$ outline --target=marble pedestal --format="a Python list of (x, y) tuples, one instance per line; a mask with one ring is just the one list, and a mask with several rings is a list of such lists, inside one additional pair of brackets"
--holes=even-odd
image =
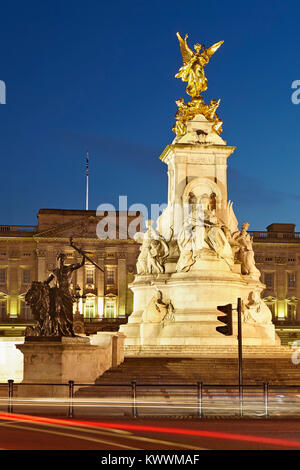
[[(215, 264), (220, 269), (212, 269), (213, 263), (203, 269), (181, 273), (136, 276), (134, 283), (130, 286), (134, 293), (134, 312), (129, 316), (128, 324), (120, 326), (120, 330), (126, 335), (125, 346), (125, 354), (133, 356), (138, 355), (170, 356), (172, 350), (175, 357), (181, 354), (185, 356), (198, 354), (203, 354), (206, 348), (214, 346), (223, 346), (225, 351), (227, 347), (237, 345), (237, 313), (233, 310), (233, 336), (225, 336), (216, 331), (216, 326), (222, 325), (217, 319), (219, 313), (216, 306), (231, 303), (236, 307), (237, 298), (241, 298), (246, 304), (250, 292), (254, 291), (261, 292), (265, 286), (257, 280), (231, 271), (222, 266), (222, 259)], [(280, 340), (271, 321), (271, 314), (267, 306), (263, 302), (261, 308), (266, 309), (266, 318), (265, 322), (246, 320), (242, 322), (243, 334), (243, 345), (248, 346), (280, 346)], [(148, 321), (144, 314), (145, 309), (157, 291), (161, 291), (163, 301), (170, 301), (174, 308), (171, 316), (167, 316), (161, 321), (154, 322)]]

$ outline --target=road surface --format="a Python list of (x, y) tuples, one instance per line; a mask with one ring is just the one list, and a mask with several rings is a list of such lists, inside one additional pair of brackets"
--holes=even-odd
[(180, 420), (151, 418), (143, 419), (111, 419), (92, 421), (83, 421), (74, 419), (41, 417), (36, 416), (0, 413), (0, 449), (5, 450), (119, 450), (125, 451), (142, 450), (202, 450), (245, 449), (249, 450), (300, 449), (300, 420), (282, 419), (275, 420), (253, 419), (229, 419), (223, 420), (215, 419), (207, 420), (185, 419)]

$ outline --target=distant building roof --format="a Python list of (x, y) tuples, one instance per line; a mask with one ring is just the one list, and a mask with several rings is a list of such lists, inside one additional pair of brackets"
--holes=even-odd
[(273, 223), (266, 227), (268, 232), (294, 232), (295, 230), (295, 224), (285, 223)]
[[(68, 209), (49, 209), (45, 208), (43, 209), (39, 209), (38, 216), (41, 214), (54, 214), (67, 216), (72, 215), (80, 216), (89, 215), (94, 216), (98, 215), (96, 210), (90, 210)], [(134, 217), (140, 214), (140, 212), (138, 211), (121, 211), (115, 210), (116, 214), (122, 213), (120, 214), (127, 213), (129, 217), (130, 216)], [(114, 211), (102, 211), (109, 213)]]

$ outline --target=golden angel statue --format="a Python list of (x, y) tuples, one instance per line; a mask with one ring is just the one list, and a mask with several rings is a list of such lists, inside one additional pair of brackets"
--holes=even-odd
[(199, 97), (201, 92), (205, 91), (207, 88), (207, 80), (204, 72), (204, 68), (208, 63), (212, 55), (217, 51), (224, 41), (220, 41), (206, 49), (204, 45), (198, 44), (194, 45), (195, 53), (191, 50), (187, 43), (188, 36), (186, 33), (184, 41), (178, 32), (177, 35), (179, 41), (184, 66), (183, 65), (174, 77), (179, 78), (188, 83), (186, 91), (191, 97)]

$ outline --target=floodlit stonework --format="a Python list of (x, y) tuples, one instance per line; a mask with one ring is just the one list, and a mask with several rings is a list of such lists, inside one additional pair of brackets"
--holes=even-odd
[[(155, 345), (162, 355), (170, 347), (186, 353), (190, 348), (193, 353), (198, 349), (200, 353), (206, 346), (231, 346), (236, 344), (237, 315), (234, 314), (234, 336), (223, 336), (216, 331), (218, 310), (216, 306), (231, 303), (236, 306), (237, 298), (242, 298), (243, 344), (247, 346), (275, 346), (281, 343), (276, 334), (271, 312), (261, 298), (261, 294), (265, 287), (260, 281), (260, 273), (255, 263), (251, 236), (248, 232), (249, 224), (243, 223), (240, 230), (231, 203), (227, 198), (227, 159), (236, 148), (229, 146), (213, 129), (212, 124), (202, 115), (198, 115), (187, 123), (187, 133), (176, 137), (171, 145), (166, 148), (160, 158), (168, 167), (168, 206), (159, 218), (156, 230), (149, 221), (147, 233), (143, 236), (140, 255), (138, 259), (138, 273), (130, 286), (134, 293), (134, 310), (127, 323), (119, 328), (126, 336), (126, 350), (128, 355), (155, 353)], [(151, 303), (153, 312), (163, 312), (162, 303), (172, 305), (172, 309), (165, 307), (166, 315), (148, 315)], [(160, 293), (155, 306), (155, 294)]]
[[(83, 337), (26, 337), (24, 344), (17, 344), (16, 348), (22, 352), (24, 357), (24, 369), (23, 382), (26, 384), (18, 389), (18, 396), (68, 396), (68, 389), (65, 387), (60, 387), (59, 384), (66, 385), (70, 379), (77, 383), (92, 383), (107, 370), (113, 367), (118, 367), (124, 360), (124, 337), (121, 333), (99, 332), (90, 338), (85, 336)], [(40, 385), (46, 383), (47, 387)]]

